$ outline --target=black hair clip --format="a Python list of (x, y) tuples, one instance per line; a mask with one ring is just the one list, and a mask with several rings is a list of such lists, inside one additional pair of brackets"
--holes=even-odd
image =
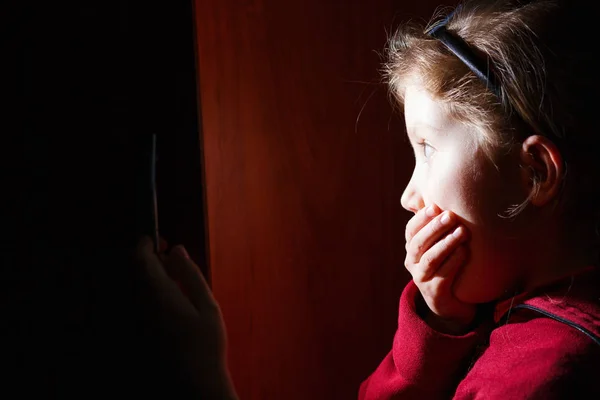
[[(425, 31), (426, 34), (438, 40), (444, 44), (446, 48), (462, 61), (486, 86), (493, 93), (502, 101), (502, 93), (500, 81), (490, 66), (494, 66), (488, 56), (484, 59), (476, 54), (472, 47), (467, 43), (458, 35), (447, 30), (446, 26), (455, 14), (462, 8), (459, 5), (455, 10), (448, 15), (444, 20)], [(511, 103), (508, 97), (505, 105), (511, 110), (510, 115), (519, 120), (522, 125), (530, 128), (532, 132), (538, 133), (534, 126), (527, 122)], [(552, 139), (561, 150), (565, 161), (570, 158), (570, 153), (565, 143), (565, 138), (552, 135)]]
[(455, 55), (480, 79), (485, 83), (489, 89), (501, 99), (501, 88), (498, 80), (496, 76), (490, 68), (490, 59), (483, 60), (477, 56), (471, 47), (459, 36), (448, 31), (446, 27), (447, 24), (455, 13), (460, 10), (460, 5), (442, 21), (425, 32), (428, 35), (438, 40), (442, 43)]

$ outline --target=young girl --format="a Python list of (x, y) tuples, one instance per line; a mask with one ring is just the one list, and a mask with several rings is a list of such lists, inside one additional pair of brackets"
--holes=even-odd
[[(470, 399), (571, 398), (580, 393), (600, 399), (600, 385), (595, 379), (600, 368), (600, 275), (598, 269), (599, 169), (596, 153), (600, 140), (596, 132), (597, 106), (593, 98), (600, 90), (594, 51), (598, 39), (593, 13), (576, 0), (496, 0), (465, 3), (443, 20), (426, 29), (409, 25), (400, 29), (390, 42), (387, 74), (392, 92), (403, 105), (408, 136), (416, 154), (415, 171), (402, 197), (402, 206), (415, 214), (406, 227), (406, 267), (413, 277), (400, 298), (398, 328), (391, 351), (359, 389), (360, 400), (391, 399)], [(162, 260), (169, 274), (187, 286), (189, 302), (166, 275), (148, 240), (140, 246), (139, 255), (169, 306), (172, 332), (186, 332), (174, 341), (187, 350), (191, 380), (207, 398), (236, 398), (223, 357), (222, 325), (218, 308), (197, 269), (180, 247)]]
[(391, 40), (387, 72), (392, 92), (404, 106), (407, 133), (415, 152), (416, 164), (411, 180), (402, 197), (402, 206), (415, 214), (406, 227), (406, 266), (413, 278), (401, 296), (397, 331), (391, 352), (360, 388), (359, 399), (454, 398), (518, 399), (523, 398), (572, 398), (581, 393), (600, 399), (600, 390), (595, 379), (600, 368), (600, 282), (598, 270), (598, 162), (594, 152), (600, 143), (595, 128), (597, 108), (592, 96), (599, 92), (592, 44), (596, 40), (588, 10), (576, 1), (541, 0), (537, 1), (483, 1), (464, 3), (452, 15), (424, 30), (413, 26), (402, 27)]

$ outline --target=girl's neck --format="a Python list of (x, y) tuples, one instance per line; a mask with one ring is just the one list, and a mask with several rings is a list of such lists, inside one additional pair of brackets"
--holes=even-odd
[(540, 251), (530, 251), (526, 260), (529, 270), (525, 285), (525, 290), (529, 291), (548, 284), (559, 279), (575, 274), (591, 266), (598, 266), (599, 251), (595, 234), (590, 235), (589, 230), (577, 229), (552, 229), (545, 231), (544, 236), (540, 235), (534, 240), (535, 246)]

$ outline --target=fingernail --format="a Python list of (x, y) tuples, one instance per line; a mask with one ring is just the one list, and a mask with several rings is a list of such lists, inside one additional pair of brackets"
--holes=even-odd
[(450, 221), (450, 216), (448, 212), (445, 212), (441, 219), (441, 223), (444, 224), (448, 224)]
[(433, 205), (426, 207), (425, 214), (430, 217), (431, 217), (435, 215), (435, 210)]
[(462, 226), (460, 226), (454, 230), (453, 235), (455, 238), (459, 238), (463, 233), (463, 231), (464, 231)]
[(168, 243), (166, 240), (161, 237), (159, 240), (159, 251), (161, 252), (165, 252), (168, 248)]
[(172, 252), (175, 252), (175, 254), (184, 258), (189, 259), (189, 256), (186, 250), (183, 245), (178, 245), (173, 248)]

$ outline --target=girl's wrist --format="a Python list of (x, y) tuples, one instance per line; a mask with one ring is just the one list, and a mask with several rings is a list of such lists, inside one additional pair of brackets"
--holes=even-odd
[(438, 315), (431, 310), (420, 293), (419, 293), (415, 300), (416, 312), (427, 325), (438, 332), (458, 336), (465, 334), (472, 328), (475, 323), (476, 315), (476, 310), (474, 309), (472, 314), (461, 317), (443, 317)]
[(424, 320), (430, 327), (438, 332), (451, 335), (458, 336), (464, 335), (471, 330), (475, 319), (474, 316), (470, 318), (444, 318), (437, 315), (430, 310), (425, 314)]

